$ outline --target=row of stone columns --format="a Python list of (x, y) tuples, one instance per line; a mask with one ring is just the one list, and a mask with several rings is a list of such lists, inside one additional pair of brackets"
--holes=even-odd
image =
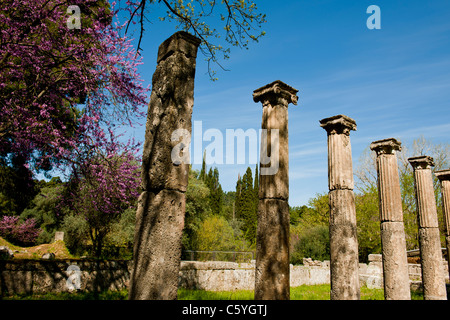
[[(153, 77), (153, 85), (148, 114), (142, 168), (142, 193), (139, 199), (136, 220), (134, 262), (130, 284), (130, 299), (176, 299), (181, 252), (181, 237), (184, 224), (185, 204), (185, 195), (188, 179), (188, 163), (173, 162), (173, 148), (179, 141), (173, 141), (172, 133), (181, 128), (190, 134), (196, 57), (200, 40), (184, 32), (178, 32), (161, 44), (158, 54), (158, 65)], [(289, 230), (289, 190), (288, 105), (297, 103), (297, 90), (280, 81), (276, 81), (254, 91), (253, 100), (263, 104), (262, 129), (268, 132), (262, 136), (261, 145), (271, 162), (260, 161), (260, 173), (255, 280), (255, 299), (290, 299)], [(355, 121), (344, 114), (320, 120), (320, 126), (327, 130), (328, 156), (330, 256), (331, 296), (333, 300), (360, 299), (358, 247), (350, 132), (357, 129)], [(373, 142), (370, 148), (377, 153), (377, 166), (385, 299), (410, 299), (409, 279), (401, 197), (396, 152), (401, 150), (400, 142), (392, 138)], [(419, 234), (425, 299), (446, 299), (436, 208), (431, 171), (432, 157), (422, 156), (409, 159), (414, 171), (419, 223)], [(450, 245), (450, 170), (435, 172), (441, 182), (446, 231), (447, 249)], [(266, 167), (278, 169), (268, 174), (264, 174)]]
[[(353, 190), (353, 180), (351, 150), (349, 134), (351, 130), (356, 130), (355, 120), (343, 115), (322, 119), (319, 124), (328, 132), (328, 176), (329, 180), (330, 230), (331, 299), (341, 300), (359, 299), (358, 248), (356, 230), (356, 215)], [(411, 298), (404, 226), (403, 221), (402, 204), (396, 152), (401, 150), (401, 143), (395, 139), (391, 138), (373, 142), (370, 147), (377, 155), (377, 181), (378, 187), (384, 285), (385, 300), (407, 300)], [(434, 164), (432, 158), (427, 156), (421, 156), (408, 159), (414, 170), (418, 220), (424, 296), (425, 300), (439, 300), (446, 299), (446, 289), (442, 261), (436, 206), (431, 169)], [(446, 233), (447, 253), (450, 245), (449, 229), (450, 211), (450, 170), (436, 172), (436, 176), (441, 180), (441, 185)]]
[[(260, 177), (255, 286), (255, 299), (289, 299), (289, 249), (288, 178), (288, 103), (297, 103), (296, 90), (280, 81), (276, 81), (253, 92), (255, 102), (261, 101), (263, 105), (262, 129), (278, 129), (281, 138), (279, 142), (280, 148), (279, 161), (281, 170), (277, 174)], [(356, 130), (356, 122), (344, 114), (320, 120), (320, 125), (327, 131), (328, 147), (328, 170), (330, 217), (329, 223), (330, 241), (330, 278), (331, 286), (330, 299), (335, 300), (354, 300), (360, 297), (358, 246), (350, 135), (350, 131)], [(411, 298), (400, 185), (396, 152), (401, 150), (401, 143), (393, 138), (373, 142), (370, 147), (377, 155), (377, 175), (383, 264), (384, 292), (386, 300), (407, 300)], [(425, 300), (446, 299), (446, 290), (443, 272), (435, 198), (431, 174), (432, 158), (425, 156), (408, 158), (414, 170), (423, 282)], [(450, 170), (435, 173), (441, 179), (445, 214), (450, 214)], [(266, 137), (261, 140), (261, 148), (272, 149), (271, 140)], [(447, 225), (450, 218), (446, 217), (446, 230), (450, 230)], [(449, 246), (450, 238), (447, 231), (447, 246)]]
[[(353, 191), (353, 180), (351, 150), (349, 134), (351, 130), (356, 130), (356, 121), (346, 116), (341, 115), (321, 120), (320, 124), (328, 133), (328, 176), (329, 180), (330, 230), (331, 299), (341, 300), (359, 299), (358, 251), (356, 229), (356, 215)], [(373, 142), (370, 147), (377, 155), (377, 181), (378, 187), (384, 285), (385, 300), (407, 300), (411, 298), (410, 291), (405, 234), (403, 222), (402, 204), (397, 161), (395, 151), (401, 151), (401, 143), (395, 139), (391, 138)], [(432, 158), (427, 156), (408, 158), (414, 170), (415, 185), (419, 226), (419, 235), (424, 293), (425, 300), (439, 300), (446, 299), (446, 289), (442, 263), (437, 214), (431, 170), (433, 163)], [(450, 169), (435, 173), (441, 181), (444, 206), (444, 216), (446, 216), (447, 247), (450, 242), (448, 234), (450, 207)]]

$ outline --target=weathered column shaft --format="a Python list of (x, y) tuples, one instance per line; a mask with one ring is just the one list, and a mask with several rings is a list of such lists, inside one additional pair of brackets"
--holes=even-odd
[(330, 255), (331, 291), (330, 296), (332, 300), (355, 300), (360, 299), (358, 246), (357, 235), (355, 200), (353, 191), (354, 185), (353, 178), (351, 148), (350, 139), (349, 135), (351, 130), (356, 130), (356, 124), (354, 120), (346, 116), (339, 115), (333, 117), (327, 118), (320, 121), (320, 125), (327, 131), (328, 139), (328, 166), (329, 188), (330, 222), (329, 226), (330, 232)]
[(373, 142), (370, 147), (377, 153), (377, 168), (378, 184), (381, 238), (383, 264), (384, 294), (386, 300), (411, 300), (405, 235), (403, 219), (401, 192), (398, 171), (397, 157), (394, 151), (401, 150), (401, 145), (399, 141), (392, 138)]
[[(288, 103), (297, 103), (297, 90), (278, 80), (254, 91), (253, 96), (254, 102), (263, 102), (262, 130), (267, 129), (267, 134), (263, 134), (261, 140), (261, 153), (259, 187), (259, 201), (258, 208), (256, 265), (255, 274), (255, 300), (288, 300), (290, 296), (289, 234), (289, 207), (288, 203), (289, 191), (289, 178), (288, 174), (289, 164), (288, 133)], [(270, 158), (270, 162), (263, 160), (264, 156)]]
[(415, 188), (419, 227), (419, 238), (420, 252), (422, 271), (422, 279), (424, 290), (424, 299), (429, 300), (446, 300), (447, 298), (444, 274), (443, 275), (442, 255), (439, 232), (436, 205), (431, 168), (434, 164), (432, 158), (428, 156), (421, 156), (408, 159), (414, 170)]
[(435, 174), (440, 181), (441, 187), (442, 201), (442, 205), (444, 221), (445, 236), (446, 242), (447, 254), (447, 258), (449, 274), (450, 276), (450, 169), (445, 170), (437, 171), (436, 170)]
[[(138, 202), (134, 243), (133, 268), (131, 276), (129, 299), (170, 300), (177, 298), (178, 281), (181, 255), (181, 241), (185, 212), (185, 192), (188, 184), (189, 164), (172, 160), (172, 151), (179, 141), (172, 141), (172, 135), (176, 129), (182, 129), (189, 133), (189, 140), (191, 131), (191, 117), (193, 108), (196, 55), (200, 40), (185, 32), (177, 32), (159, 46), (157, 65), (152, 81), (152, 91), (148, 110), (142, 168), (142, 185), (143, 191)], [(179, 151), (188, 152), (186, 148)]]

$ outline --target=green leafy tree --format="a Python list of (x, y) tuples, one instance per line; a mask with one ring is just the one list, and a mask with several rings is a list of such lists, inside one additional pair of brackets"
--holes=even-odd
[(31, 202), (28, 208), (23, 211), (21, 215), (22, 219), (34, 218), (42, 230), (42, 231), (37, 239), (37, 244), (45, 243), (49, 243), (53, 240), (55, 231), (60, 227), (64, 216), (63, 214), (58, 213), (57, 206), (60, 202), (64, 186), (59, 177), (54, 177), (48, 183), (43, 180), (38, 183), (40, 190), (39, 192)]
[(212, 214), (212, 210), (210, 206), (210, 190), (202, 179), (200, 179), (198, 171), (190, 170), (188, 185), (186, 192), (186, 199), (185, 222), (182, 239), (183, 250), (198, 250), (198, 242), (197, 238), (200, 226), (205, 218)]
[(234, 250), (234, 232), (232, 227), (228, 223), (226, 219), (220, 216), (216, 215), (211, 215), (204, 220), (200, 226), (198, 237), (198, 250), (209, 251), (213, 250), (222, 251)]
[(357, 227), (359, 260), (366, 262), (370, 253), (381, 253), (381, 242), (378, 200), (378, 194), (377, 189), (372, 187), (372, 188), (361, 194), (355, 194), (355, 203), (357, 218)]
[(81, 255), (86, 254), (82, 245), (86, 244), (89, 240), (89, 225), (85, 218), (80, 215), (74, 212), (66, 210), (68, 211), (64, 216), (62, 224), (62, 229), (64, 232), (64, 241), (71, 254), (76, 255)]
[(231, 221), (235, 216), (235, 210), (236, 192), (234, 191), (223, 192), (223, 200), (222, 211), (221, 215), (225, 217), (228, 221)]
[(329, 231), (327, 226), (321, 225), (317, 225), (310, 228), (306, 228), (299, 236), (295, 244), (293, 249), (290, 254), (290, 262), (293, 264), (300, 264), (303, 262), (303, 258), (310, 258), (321, 261), (330, 259)]
[(312, 258), (318, 260), (322, 260), (328, 257), (329, 251), (329, 241), (324, 235), (325, 229), (329, 240), (329, 233), (328, 229), (329, 219), (329, 207), (328, 194), (317, 194), (316, 197), (309, 199), (308, 206), (304, 205), (300, 207), (289, 207), (290, 215), (290, 261), (294, 264), (301, 264), (304, 258)]
[[(236, 230), (223, 216), (211, 215), (204, 220), (200, 227), (198, 235), (198, 249), (202, 251), (249, 251), (251, 250), (248, 242), (243, 238), (240, 230)], [(229, 253), (219, 253), (221, 252), (213, 254), (202, 254), (202, 259), (208, 260), (213, 258), (217, 260), (229, 260), (232, 258)], [(242, 258), (240, 256), (236, 258)]]
[(296, 225), (300, 223), (302, 215), (306, 217), (315, 213), (313, 209), (305, 205), (301, 206), (299, 206), (289, 207), (290, 220), (290, 224), (292, 225)]
[(118, 221), (112, 223), (111, 230), (107, 235), (105, 239), (105, 244), (110, 247), (115, 248), (115, 252), (111, 252), (114, 256), (122, 258), (132, 258), (132, 247), (134, 239), (135, 222), (136, 212), (135, 208), (129, 208), (122, 213)]
[(22, 212), (30, 203), (39, 191), (38, 187), (33, 179), (32, 172), (27, 168), (25, 159), (19, 155), (12, 157), (10, 163), (6, 163), (5, 159), (0, 158), (0, 216), (5, 215), (20, 215)]
[(322, 194), (317, 194), (316, 197), (309, 200), (308, 205), (312, 210), (305, 210), (302, 214), (300, 218), (300, 223), (305, 226), (322, 225), (328, 225), (329, 223), (330, 208), (329, 207), (329, 198), (327, 193)]

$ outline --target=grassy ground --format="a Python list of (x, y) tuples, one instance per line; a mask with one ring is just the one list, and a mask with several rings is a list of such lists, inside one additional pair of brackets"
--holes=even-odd
[[(250, 300), (254, 299), (254, 292), (249, 290), (245, 290), (222, 292), (217, 292), (198, 290), (179, 289), (178, 294), (178, 299), (183, 300)], [(291, 287), (290, 296), (292, 300), (330, 300), (330, 284), (323, 284), (321, 285), (305, 285), (297, 287)], [(370, 289), (366, 287), (361, 287), (361, 300), (384, 300), (384, 289)], [(412, 300), (423, 300), (423, 294), (419, 292), (411, 292), (412, 296)]]
[(54, 253), (56, 259), (69, 259), (73, 258), (65, 245), (64, 241), (58, 241), (48, 244), (42, 244), (37, 246), (29, 247), (22, 247), (14, 245), (10, 243), (1, 237), (0, 238), (0, 246), (6, 246), (11, 249), (14, 253), (14, 259), (40, 259), (44, 253)]
[[(128, 299), (128, 293), (126, 289), (119, 291), (113, 291), (98, 293), (69, 293), (33, 295), (16, 295), (2, 298), (8, 300), (124, 300)], [(178, 300), (254, 300), (254, 292), (250, 290), (245, 290), (222, 292), (217, 292), (198, 290), (189, 290), (180, 288), (178, 292)], [(303, 286), (291, 288), (291, 300), (330, 300), (330, 284), (323, 284), (325, 285)], [(366, 287), (361, 287), (361, 300), (384, 300), (383, 289), (369, 289)], [(412, 292), (412, 300), (423, 300), (423, 294), (416, 292)]]

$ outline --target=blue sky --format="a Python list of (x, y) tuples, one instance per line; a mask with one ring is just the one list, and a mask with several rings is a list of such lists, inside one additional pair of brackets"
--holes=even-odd
[[(358, 164), (359, 157), (373, 140), (395, 137), (407, 145), (422, 135), (435, 143), (449, 143), (450, 127), (450, 5), (449, 0), (429, 1), (347, 1), (284, 1), (256, 0), (260, 12), (266, 13), (268, 22), (262, 27), (266, 34), (259, 42), (251, 44), (249, 50), (232, 49), (230, 59), (222, 63), (229, 71), (218, 70), (218, 81), (212, 83), (207, 74), (207, 64), (200, 53), (197, 59), (197, 69), (195, 85), (193, 121), (202, 121), (203, 131), (215, 127), (225, 134), (226, 129), (259, 129), (261, 125), (262, 108), (260, 103), (253, 103), (252, 91), (275, 80), (280, 80), (298, 89), (299, 104), (289, 106), (290, 190), (289, 205), (302, 205), (317, 194), (327, 192), (327, 134), (319, 125), (319, 120), (334, 115), (343, 114), (355, 119), (358, 128), (351, 135), (354, 170)], [(156, 64), (156, 55), (159, 44), (175, 32), (174, 25), (156, 22), (147, 26), (143, 41), (144, 64), (139, 69), (146, 84), (150, 83)], [(248, 165), (254, 170), (255, 164), (218, 165), (222, 187), (227, 191), (234, 190), (238, 174), (243, 175)], [(373, 4), (381, 8), (381, 29), (369, 30), (365, 24), (370, 15), (366, 13), (367, 7)], [(128, 130), (128, 134), (143, 142), (145, 126)], [(203, 148), (210, 143), (204, 141)]]

